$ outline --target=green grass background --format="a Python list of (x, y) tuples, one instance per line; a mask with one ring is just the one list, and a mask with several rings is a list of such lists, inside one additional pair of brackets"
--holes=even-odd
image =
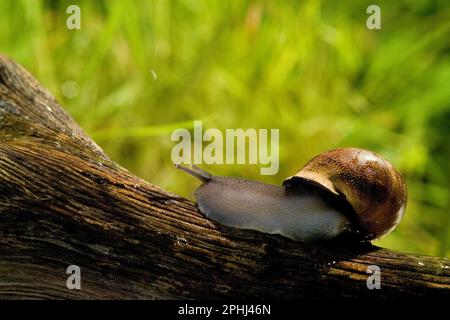
[[(396, 231), (376, 243), (382, 246), (405, 251), (444, 256), (450, 255), (449, 176), (450, 75), (450, 1), (376, 1), (382, 11), (382, 30), (373, 31), (366, 28), (366, 8), (375, 1), (210, 1), (191, 0), (169, 1), (74, 1), (1, 0), (0, 5), (0, 49), (30, 70), (58, 99), (76, 120), (114, 160), (148, 181), (185, 196), (190, 196), (197, 184), (192, 178), (173, 169), (170, 157), (171, 147), (170, 134), (174, 128), (192, 126), (193, 119), (204, 120), (204, 128), (280, 128), (280, 172), (274, 176), (259, 176), (259, 166), (225, 165), (203, 166), (214, 173), (247, 177), (278, 184), (286, 177), (294, 173), (310, 158), (321, 151), (340, 146), (356, 146), (370, 149), (383, 155), (396, 165), (406, 177), (409, 194), (406, 216)], [(81, 30), (67, 30), (66, 25), (66, 7), (77, 3), (81, 9)], [(62, 94), (62, 86), (67, 80), (79, 83), (79, 94), (71, 100)]]

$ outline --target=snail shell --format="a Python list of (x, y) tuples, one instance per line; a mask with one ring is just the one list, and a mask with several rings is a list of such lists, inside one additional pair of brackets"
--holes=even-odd
[(319, 154), (311, 160), (295, 175), (286, 179), (282, 184), (286, 186), (298, 186), (304, 184), (314, 185), (324, 190), (330, 198), (345, 200), (352, 208), (354, 212), (350, 213), (359, 226), (358, 230), (366, 240), (370, 240), (378, 238), (392, 231), (401, 220), (405, 212), (407, 197), (406, 187), (401, 175), (393, 165), (380, 156), (368, 150), (353, 148), (338, 148)]

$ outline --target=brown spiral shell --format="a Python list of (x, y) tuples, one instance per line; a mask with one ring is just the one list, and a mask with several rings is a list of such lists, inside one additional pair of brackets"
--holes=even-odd
[(354, 215), (353, 219), (359, 225), (355, 228), (362, 234), (364, 239), (370, 240), (379, 238), (393, 230), (401, 220), (405, 212), (407, 195), (405, 184), (401, 175), (393, 165), (379, 155), (367, 150), (355, 148), (338, 148), (321, 153), (308, 162), (297, 174), (284, 180), (284, 185), (312, 184), (318, 186), (332, 197), (344, 200), (353, 208), (354, 212), (349, 214)]

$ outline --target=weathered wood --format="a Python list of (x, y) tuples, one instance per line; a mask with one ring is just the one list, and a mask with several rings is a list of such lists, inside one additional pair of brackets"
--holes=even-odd
[[(4, 56), (0, 56), (0, 298), (221, 298), (226, 297), (291, 299), (298, 298), (375, 297), (382, 299), (419, 296), (450, 297), (450, 264), (447, 259), (406, 254), (362, 244), (343, 241), (317, 245), (300, 244), (281, 237), (221, 226), (202, 217), (197, 210), (195, 203), (157, 187), (133, 175), (110, 160), (46, 91), (22, 68)], [(69, 290), (66, 286), (66, 268), (72, 264), (80, 265), (82, 274), (82, 290)], [(368, 290), (366, 283), (368, 265), (378, 265), (381, 269), (381, 290)]]

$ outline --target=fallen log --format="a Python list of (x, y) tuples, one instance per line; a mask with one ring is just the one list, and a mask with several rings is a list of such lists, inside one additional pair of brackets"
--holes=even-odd
[[(146, 182), (115, 163), (91, 140), (58, 103), (28, 72), (5, 56), (0, 56), (0, 298), (127, 299), (214, 299), (225, 298), (278, 299), (360, 297), (386, 299), (421, 296), (448, 299), (450, 295), (450, 261), (445, 258), (418, 256), (375, 247), (370, 244), (341, 241), (312, 245), (301, 244), (282, 237), (226, 227), (205, 219), (193, 202)], [(69, 289), (66, 284), (69, 275), (65, 272), (71, 264), (81, 268), (81, 290)], [(381, 289), (370, 290), (367, 285), (368, 269), (372, 264), (380, 267)]]

